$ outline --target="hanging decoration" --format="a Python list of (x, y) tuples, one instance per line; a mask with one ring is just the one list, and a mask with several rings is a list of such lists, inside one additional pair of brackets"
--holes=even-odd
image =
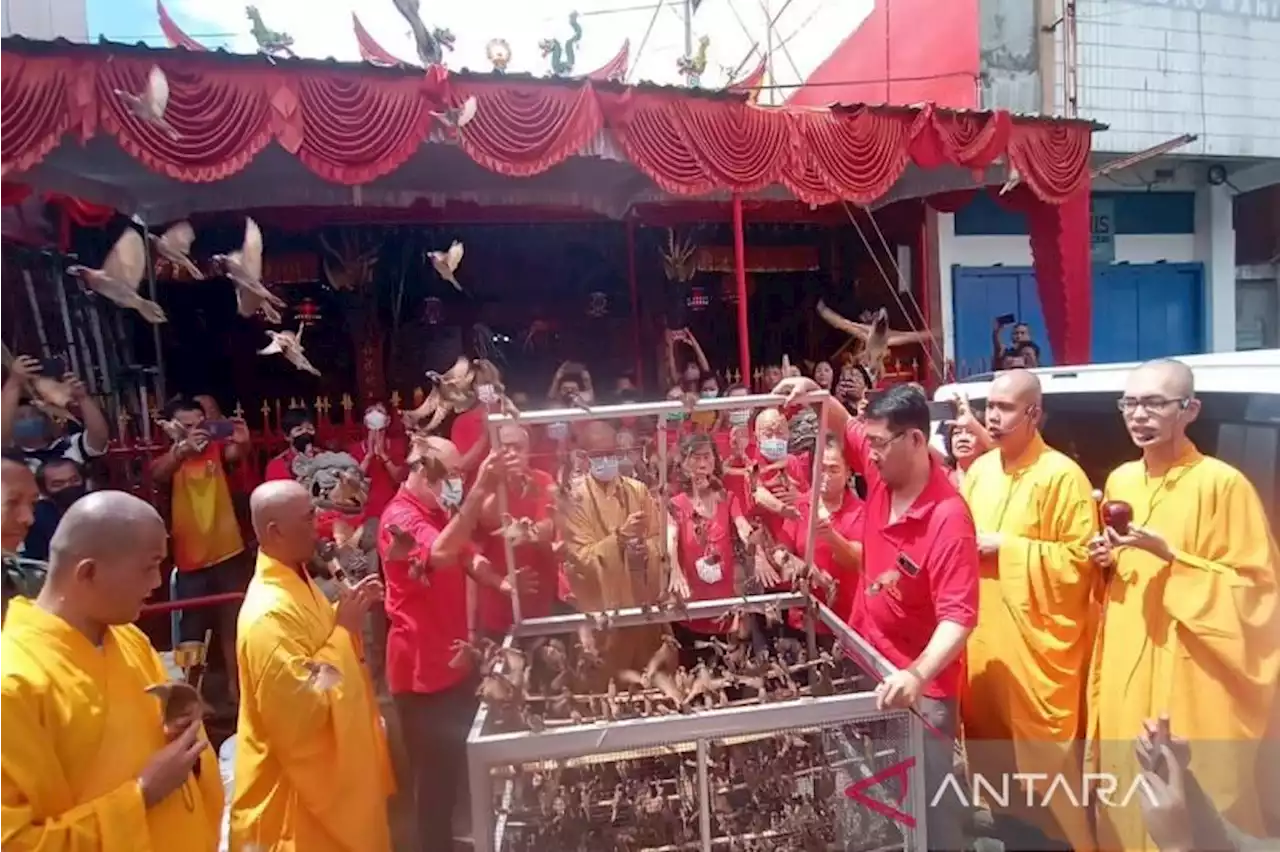
[(422, 314), (425, 321), (428, 325), (437, 325), (442, 321), (443, 315), (443, 305), (440, 299), (436, 297), (427, 297), (423, 303)]
[(608, 311), (608, 301), (607, 296), (604, 292), (598, 291), (590, 292), (588, 299), (587, 315), (592, 318), (598, 319), (606, 315)]
[(686, 303), (688, 308), (694, 311), (702, 311), (708, 307), (710, 299), (704, 287), (699, 284), (690, 285)]
[(512, 56), (510, 45), (505, 39), (497, 38), (490, 40), (486, 45), (486, 57), (493, 67), (494, 72), (500, 74), (505, 73)]
[(310, 327), (319, 322), (322, 318), (322, 313), (317, 303), (309, 297), (305, 297), (296, 304), (295, 313), (300, 324), (304, 327)]
[(693, 55), (678, 57), (677, 62), (677, 67), (680, 74), (685, 77), (689, 86), (695, 88), (699, 87), (701, 77), (705, 72), (707, 64), (707, 57), (710, 41), (710, 36), (704, 35), (699, 38), (697, 47)]
[(549, 58), (551, 74), (558, 77), (567, 76), (571, 74), (576, 61), (576, 49), (582, 38), (583, 32), (582, 28), (578, 21), (579, 13), (575, 11), (569, 15), (569, 25), (574, 34), (563, 43), (559, 39), (551, 38), (541, 40), (538, 45), (543, 58)]

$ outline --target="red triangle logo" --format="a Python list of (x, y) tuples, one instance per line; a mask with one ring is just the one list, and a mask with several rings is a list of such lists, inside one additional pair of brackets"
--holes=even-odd
[(872, 776), (858, 780), (844, 790), (844, 795), (849, 799), (908, 828), (916, 827), (916, 818), (897, 807), (891, 806), (873, 795), (872, 791), (892, 779), (901, 778), (900, 786), (901, 792), (893, 804), (901, 806), (909, 791), (910, 771), (915, 765), (916, 759), (912, 757), (884, 769)]

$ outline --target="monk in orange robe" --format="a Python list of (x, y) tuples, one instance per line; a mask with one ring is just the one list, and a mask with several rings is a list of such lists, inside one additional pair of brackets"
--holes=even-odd
[[(1093, 847), (1086, 812), (1078, 805), (1083, 786), (1079, 745), (1083, 730), (1083, 699), (1094, 626), (1092, 603), (1095, 571), (1089, 560), (1088, 543), (1096, 532), (1096, 513), (1087, 476), (1072, 459), (1046, 445), (1038, 430), (1042, 406), (1040, 381), (1031, 372), (1016, 370), (1001, 374), (991, 385), (986, 408), (987, 430), (997, 447), (972, 463), (960, 487), (974, 518), (981, 556), (978, 621), (968, 643), (968, 689), (961, 703), (965, 740), (971, 769), (995, 786), (1014, 774), (1041, 774), (1044, 779), (1026, 807), (1026, 794), (1011, 794), (1004, 822), (1016, 831), (1018, 821), (1082, 850)], [(1049, 792), (1054, 781), (1075, 792), (1074, 798), (1062, 789)]]
[(390, 852), (390, 841), (386, 805), (393, 787), (384, 730), (358, 640), (368, 609), (381, 601), (381, 582), (375, 574), (341, 589), (336, 607), (329, 604), (304, 569), (315, 549), (314, 511), (308, 491), (295, 481), (271, 481), (259, 486), (251, 496), (252, 520), (260, 548), (256, 571), (240, 611), (237, 638), (241, 695), (230, 828), (231, 852)]
[(82, 498), (67, 510), (51, 540), (49, 572), (37, 599), (13, 598), (0, 641), (0, 722), (3, 728), (0, 834), (5, 852), (211, 852), (218, 847), (224, 798), (217, 765), (203, 730), (199, 703), (165, 705), (149, 688), (165, 686), (170, 676), (144, 634), (132, 625), (147, 598), (161, 584), (160, 565), (167, 552), (164, 522), (150, 505), (123, 492), (101, 491)]
[(1096, 812), (1099, 845), (1104, 849), (1155, 850), (1140, 814), (1139, 800), (1126, 795), (1139, 771), (1131, 740), (1146, 720), (1168, 716), (1172, 734), (1192, 743), (1196, 778), (1225, 819), (1249, 835), (1264, 835), (1261, 803), (1276, 790), (1259, 783), (1266, 768), (1260, 757), (1280, 678), (1280, 611), (1277, 604), (1277, 545), (1257, 491), (1240, 471), (1199, 451), (1185, 433), (1200, 411), (1189, 367), (1177, 361), (1155, 361), (1139, 367), (1129, 376), (1119, 405), (1127, 428), (1143, 458), (1118, 467), (1107, 480), (1105, 498), (1131, 506), (1132, 522), (1107, 510), (1105, 534), (1090, 544), (1093, 559), (1108, 575), (1103, 622), (1089, 678), (1090, 769), (1115, 777), (1117, 790), (1111, 805), (1099, 802)]

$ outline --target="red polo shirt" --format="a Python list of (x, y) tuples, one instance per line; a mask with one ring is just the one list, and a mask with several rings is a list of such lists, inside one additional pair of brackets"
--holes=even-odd
[[(709, 600), (735, 597), (734, 519), (741, 517), (741, 510), (736, 498), (730, 495), (720, 500), (712, 518), (703, 519), (704, 537), (697, 536), (696, 513), (692, 499), (688, 494), (681, 493), (672, 500), (672, 521), (676, 524), (679, 564), (689, 585), (692, 600)], [(718, 555), (722, 578), (712, 583), (705, 582), (697, 572), (697, 561), (708, 553)], [(712, 618), (688, 621), (687, 628), (702, 634), (722, 633), (724, 628)]]
[(409, 561), (388, 561), (386, 557), (391, 537), (386, 528), (393, 523), (413, 535), (417, 545), (413, 557), (428, 559), (432, 545), (450, 519), (450, 514), (436, 505), (429, 506), (402, 486), (384, 509), (379, 527), (378, 546), (385, 578), (385, 607), (388, 618), (387, 651), (387, 680), (391, 693), (437, 693), (463, 682), (468, 672), (449, 667), (455, 640), (466, 640), (468, 635), (466, 577), (460, 560), (471, 557), (464, 553), (455, 565), (433, 565), (429, 585), (409, 576)]
[[(811, 462), (812, 458), (811, 453), (806, 452), (800, 455), (787, 455), (785, 465), (785, 471), (797, 490), (803, 492), (810, 487)], [(748, 508), (776, 540), (785, 535), (784, 529), (787, 519), (781, 515), (760, 510), (755, 501), (753, 492), (748, 497)], [(749, 449), (748, 454), (756, 468), (757, 472), (773, 464), (760, 457), (757, 447), (753, 445)], [(780, 470), (776, 469), (763, 473), (758, 473), (757, 486), (766, 487), (779, 476)]]
[[(849, 624), (897, 668), (911, 665), (925, 649), (940, 621), (946, 620), (971, 628), (977, 620), (979, 558), (974, 524), (967, 506), (950, 481), (944, 466), (933, 460), (929, 482), (906, 513), (890, 525), (891, 493), (870, 462), (868, 445), (860, 423), (854, 419), (845, 433), (845, 456), (852, 468), (866, 477), (868, 490), (862, 534), (864, 567), (854, 597)], [(963, 665), (963, 656), (941, 672), (923, 691), (924, 696), (941, 699), (958, 696)], [(898, 571), (896, 581), (869, 595), (870, 585), (887, 572)]]
[[(859, 571), (837, 562), (830, 543), (818, 536), (815, 546), (814, 565), (834, 578), (837, 582), (835, 601), (827, 601), (824, 592), (816, 588), (814, 593), (842, 618), (847, 619), (855, 596), (854, 591), (859, 579)], [(864, 503), (854, 492), (846, 490), (842, 504), (830, 517), (829, 522), (833, 532), (850, 541), (858, 541), (862, 534)], [(812, 491), (801, 494), (796, 504), (801, 518), (786, 520), (780, 542), (801, 558), (805, 558), (812, 498)], [(800, 608), (792, 608), (787, 615), (793, 628), (804, 629), (804, 613)], [(818, 632), (831, 633), (825, 624), (817, 622)]]
[(269, 459), (265, 469), (264, 482), (294, 479), (291, 464), (299, 453), (291, 448)]
[[(461, 455), (465, 455), (477, 444), (487, 439), (486, 409), (484, 405), (477, 404), (455, 417), (450, 430), (450, 440), (456, 447)], [(472, 483), (480, 462), (479, 459), (465, 474), (468, 486)]]
[[(558, 596), (559, 566), (552, 554), (550, 543), (526, 543), (513, 548), (517, 567), (531, 569), (537, 579), (537, 589), (535, 593), (521, 595), (521, 618), (545, 617), (552, 614), (553, 605)], [(508, 510), (513, 518), (528, 518), (537, 523), (553, 516), (553, 501), (549, 490), (554, 486), (554, 478), (544, 471), (530, 469), (531, 477), (524, 492), (515, 487), (508, 488)], [(513, 622), (511, 602), (508, 596), (488, 586), (481, 586), (478, 591), (478, 625), (485, 631), (505, 634)], [(487, 529), (477, 532), (480, 550), (496, 570), (506, 577), (508, 568), (504, 538)]]

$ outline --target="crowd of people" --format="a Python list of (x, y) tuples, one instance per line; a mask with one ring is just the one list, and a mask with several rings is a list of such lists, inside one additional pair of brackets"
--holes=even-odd
[[(1134, 369), (1117, 406), (1140, 457), (1114, 470), (1098, 495), (1079, 466), (1040, 437), (1040, 381), (1016, 364), (995, 378), (981, 413), (959, 400), (943, 454), (933, 447), (930, 406), (918, 385), (872, 390), (876, 377), (856, 363), (769, 367), (765, 382), (787, 405), (555, 423), (542, 428), (507, 422), (490, 441), (483, 402), (473, 396), (438, 435), (401, 435), (381, 403), (366, 408), (361, 439), (350, 447), (320, 448), (308, 413), (291, 411), (284, 426), (289, 441), (249, 500), (253, 543), (240, 534), (225, 469), (248, 445), (243, 423), (214, 436), (207, 404), (178, 399), (163, 416), (182, 427), (151, 473), (170, 485), (169, 526), (151, 505), (118, 491), (90, 491), (81, 463), (106, 448), (105, 422), (80, 392), (81, 434), (58, 444), (4, 384), (4, 551), (30, 550), (41, 503), (54, 504), (56, 522), (43, 533), (48, 572), (40, 588), (14, 588), (2, 634), (4, 849), (213, 850), (225, 802), (197, 707), (172, 713), (147, 690), (167, 681), (160, 659), (134, 623), (171, 557), (182, 597), (244, 590), (244, 602), (183, 623), (183, 639), (219, 636), (238, 708), (231, 850), (390, 850), (387, 802), (397, 786), (387, 734), (399, 739), (409, 766), (397, 783), (417, 821), (416, 850), (453, 850), (466, 783), (465, 742), (477, 705), (477, 673), (455, 664), (460, 643), (506, 634), (517, 601), (522, 618), (718, 597), (785, 587), (777, 550), (807, 559), (809, 518), (817, 513), (812, 565), (837, 582), (821, 598), (897, 669), (875, 687), (882, 710), (913, 708), (925, 721), (929, 848), (964, 849), (986, 834), (1014, 849), (1114, 849), (1186, 852), (1245, 848), (1266, 835), (1278, 796), (1262, 781), (1277, 736), (1280, 623), (1275, 535), (1256, 493), (1242, 473), (1198, 451), (1185, 432), (1200, 410), (1190, 369), (1173, 360)], [(746, 385), (722, 386), (691, 337), (669, 335), (670, 398), (745, 396)], [(645, 668), (668, 629), (656, 626), (583, 635), (607, 671)], [(641, 399), (633, 375), (603, 390), (581, 363), (558, 368), (546, 404), (576, 407)], [(932, 795), (950, 773), (1016, 776), (1036, 790), (976, 809)], [(1078, 791), (1104, 775), (1123, 790), (1140, 778), (1144, 794), (1113, 806), (1045, 792), (1056, 783)], [(726, 625), (696, 620), (672, 625), (683, 655)], [(1024, 330), (1002, 357), (1039, 356)], [(353, 562), (316, 557), (336, 541), (361, 557)], [(353, 504), (334, 497), (352, 471), (362, 485)], [(668, 471), (656, 470), (653, 449), (661, 434), (672, 456)], [(1102, 501), (1130, 506), (1131, 521), (1103, 514)], [(833, 391), (816, 409), (799, 403), (817, 389)], [(676, 344), (689, 344), (696, 357), (678, 365)], [(387, 726), (378, 702), (384, 692), (395, 712)]]

